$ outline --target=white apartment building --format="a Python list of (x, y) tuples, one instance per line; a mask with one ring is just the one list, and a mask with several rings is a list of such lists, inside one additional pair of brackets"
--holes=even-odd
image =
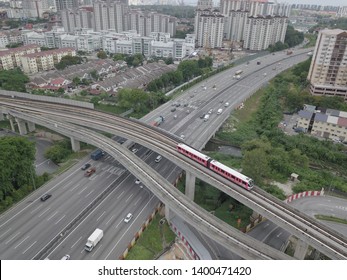
[(347, 6), (341, 6), (343, 7), (339, 7), (339, 9), (337, 13), (337, 17), (347, 17)]
[(197, 30), (198, 30), (197, 39), (197, 44), (199, 47), (214, 48), (219, 48), (223, 46), (222, 44), (224, 31), (224, 17), (218, 12), (206, 11), (200, 15)]
[(38, 73), (38, 72), (50, 70), (55, 68), (54, 65), (60, 62), (63, 57), (68, 55), (72, 56), (76, 56), (76, 52), (75, 49), (69, 48), (61, 48), (61, 49), (45, 51), (38, 53), (26, 54), (21, 57), (22, 68), (24, 73), (29, 74)]
[(307, 79), (310, 83), (310, 90), (313, 95), (317, 95), (338, 96), (343, 97), (347, 102), (347, 31), (339, 29), (326, 29), (319, 32), (308, 75)]
[(41, 51), (40, 47), (37, 45), (27, 45), (25, 46), (24, 46), (3, 51), (0, 51), (0, 70), (7, 70), (12, 69), (16, 67), (20, 67), (22, 66), (21, 61), (21, 56), (28, 54), (39, 52)]
[(266, 17), (248, 17), (246, 21), (243, 37), (244, 43), (243, 48), (251, 50), (263, 50), (274, 44), (279, 41), (284, 42), (285, 36), (286, 31), (288, 23), (288, 17), (274, 17), (268, 16)]
[(79, 2), (78, 0), (55, 0), (55, 6), (57, 11), (60, 11), (66, 9), (78, 8)]

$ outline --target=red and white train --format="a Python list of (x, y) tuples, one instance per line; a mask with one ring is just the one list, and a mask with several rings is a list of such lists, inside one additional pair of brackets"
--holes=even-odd
[(177, 151), (202, 165), (206, 167), (224, 177), (230, 181), (248, 190), (252, 189), (254, 184), (253, 180), (242, 174), (207, 156), (184, 144), (180, 143), (177, 146)]

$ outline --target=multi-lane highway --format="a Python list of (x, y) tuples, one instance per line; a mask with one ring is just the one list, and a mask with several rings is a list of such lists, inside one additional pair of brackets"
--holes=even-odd
[[(253, 75), (256, 77), (249, 77), (251, 71), (247, 72), (252, 62), (248, 66), (244, 66), (244, 71), (243, 78), (238, 81), (224, 78), (219, 82), (211, 78), (205, 85), (206, 89), (197, 86), (189, 91), (187, 99), (179, 98), (179, 102), (183, 104), (174, 112), (170, 111), (170, 104), (164, 105), (161, 112), (161, 115), (165, 114), (166, 120), (163, 126), (164, 128), (171, 125), (176, 132), (180, 135), (184, 133), (185, 137), (188, 138), (188, 142), (193, 142), (194, 138), (194, 145), (202, 145), (213, 131), (213, 127), (220, 124), (220, 118), (226, 117), (234, 105), (238, 105), (245, 98), (244, 93), (249, 94), (253, 89), (249, 81), (253, 80), (257, 83), (264, 84), (268, 78), (275, 74), (277, 68), (273, 71), (273, 66), (267, 64), (274, 56), (270, 56), (270, 58), (263, 62)], [(86, 224), (91, 219), (95, 219), (101, 215), (100, 222), (106, 225), (107, 221), (115, 217), (101, 210), (102, 205), (106, 202), (103, 202), (95, 211), (95, 217), (92, 212), (86, 219)], [(206, 113), (211, 107), (216, 111), (220, 106), (224, 109), (224, 114), (219, 115), (213, 114), (208, 122), (203, 122), (199, 117), (202, 111)], [(82, 233), (87, 236), (85, 232), (88, 227), (84, 226), (82, 232), (78, 234), (78, 227), (73, 233), (75, 242), (69, 241), (68, 246), (70, 249), (72, 245), (81, 241), (79, 237)], [(123, 199), (123, 207), (125, 214), (127, 213), (126, 204)], [(184, 123), (188, 129), (185, 131), (180, 130)], [(152, 112), (152, 117), (156, 116), (159, 112)], [(184, 102), (190, 101), (187, 107), (184, 106)], [(76, 254), (76, 258), (84, 258), (83, 256)], [(226, 102), (230, 104), (226, 107), (222, 107)], [(123, 235), (130, 235), (124, 230)], [(271, 70), (271, 74), (263, 71)], [(280, 64), (276, 65), (284, 65), (283, 60)], [(276, 67), (287, 67), (291, 65), (289, 65)], [(212, 86), (215, 84), (217, 85), (216, 89)], [(231, 75), (229, 72), (223, 75)], [(110, 256), (114, 253), (110, 252), (108, 256)], [(88, 234), (92, 233), (93, 227)], [(58, 255), (63, 253), (64, 250), (62, 250)], [(176, 113), (177, 118), (173, 118)], [(212, 97), (213, 93), (217, 96)], [(122, 233), (121, 228), (118, 232)], [(103, 219), (104, 216), (109, 219)], [(103, 254), (101, 258), (106, 257)], [(264, 73), (268, 73), (265, 77)], [(245, 85), (241, 84), (245, 81)], [(137, 221), (134, 218), (134, 223)]]

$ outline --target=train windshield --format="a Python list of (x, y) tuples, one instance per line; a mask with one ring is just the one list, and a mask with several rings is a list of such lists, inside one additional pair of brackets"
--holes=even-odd
[(252, 189), (254, 185), (254, 183), (252, 179), (251, 178), (248, 182), (249, 189)]

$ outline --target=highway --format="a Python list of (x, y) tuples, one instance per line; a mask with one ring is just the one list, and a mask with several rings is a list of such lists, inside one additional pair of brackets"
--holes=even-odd
[[(231, 102), (235, 102), (235, 105), (240, 103), (236, 103), (239, 101), (234, 101), (238, 99), (237, 98), (233, 101), (228, 99), (227, 102)], [(198, 115), (198, 113), (197, 112), (193, 113), (194, 112), (190, 113), (182, 112), (188, 115), (193, 114)], [(202, 127), (201, 122), (201, 120), (197, 118), (195, 118), (196, 119), (200, 122), (199, 123), (198, 127)], [(211, 118), (207, 123), (211, 120), (211, 124), (210, 122), (209, 125), (213, 124), (212, 121), (214, 119), (218, 119), (216, 118), (212, 118), (211, 116)], [(189, 133), (184, 134), (187, 135), (188, 139), (192, 137)], [(219, 95), (225, 94), (225, 93), (229, 91), (225, 90)], [(225, 109), (225, 111), (230, 110), (232, 106), (229, 106), (231, 107)], [(211, 107), (210, 103), (209, 105), (206, 105), (206, 109), (210, 107)], [(195, 130), (191, 129), (190, 130), (188, 126), (188, 131), (194, 131), (195, 134)], [(220, 100), (218, 100), (216, 104), (214, 106), (218, 105), (218, 101), (220, 104)], [(201, 105), (199, 109), (199, 110), (203, 109), (204, 111), (204, 109), (203, 105), (201, 109)], [(169, 122), (165, 122), (163, 128), (166, 124), (167, 126)], [(131, 135), (129, 134), (127, 135), (123, 135), (128, 137)], [(232, 90), (232, 92), (234, 92), (239, 93), (239, 92)], [(218, 91), (216, 90), (215, 90), (211, 88), (212, 91)], [(203, 130), (205, 131), (206, 129), (206, 125)], [(263, 69), (262, 69), (261, 71), (268, 71)], [(193, 104), (192, 106), (191, 104), (189, 108), (192, 108)], [(206, 135), (202, 135), (206, 137), (202, 137), (205, 138), (206, 138), (207, 133)], [(205, 91), (208, 92), (208, 90), (203, 90), (205, 93)], [(218, 98), (222, 97), (223, 96), (218, 96)], [(166, 119), (168, 119), (168, 116), (166, 116)], [(180, 107), (183, 108), (184, 108), (184, 106)], [(210, 81), (208, 82), (212, 82), (214, 81)], [(108, 130), (109, 132), (112, 130)], [(129, 138), (133, 137), (135, 136), (132, 136)], [(161, 153), (164, 151), (160, 151)], [(190, 123), (193, 124), (194, 122)], [(195, 98), (193, 97), (192, 97), (193, 99)], [(195, 120), (194, 119), (194, 118), (191, 119)], [(239, 81), (242, 82), (244, 81)], [(180, 116), (182, 115), (181, 113)], [(275, 71), (274, 69), (273, 71)], [(214, 99), (216, 99), (215, 97)], [(231, 104), (233, 103), (229, 103)], [(178, 109), (180, 109), (179, 107)], [(259, 77), (259, 74), (258, 75)], [(224, 100), (223, 101), (224, 103)], [(180, 132), (179, 133), (180, 135)]]

